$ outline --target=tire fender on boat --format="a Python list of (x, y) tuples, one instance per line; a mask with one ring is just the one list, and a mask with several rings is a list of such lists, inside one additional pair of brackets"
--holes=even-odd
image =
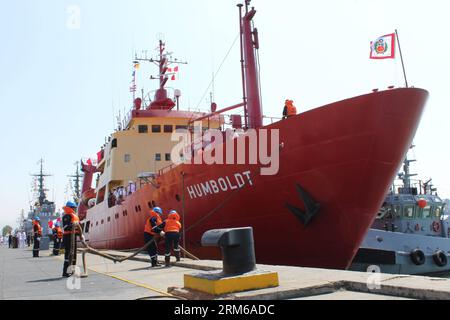
[(410, 256), (410, 257), (412, 261), (415, 265), (422, 265), (424, 264), (426, 259), (425, 255), (423, 251), (419, 249), (415, 249), (411, 251)]
[(432, 224), (432, 228), (434, 232), (439, 232), (440, 230), (440, 223), (436, 221), (435, 220)]
[(440, 267), (443, 267), (447, 265), (447, 257), (444, 251), (440, 250), (437, 250), (433, 255), (433, 259), (436, 265)]

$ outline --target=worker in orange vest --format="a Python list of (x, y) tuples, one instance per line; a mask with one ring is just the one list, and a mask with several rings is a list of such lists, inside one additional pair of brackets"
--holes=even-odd
[(40, 241), (40, 240), (42, 236), (42, 228), (40, 225), (40, 219), (41, 218), (37, 217), (32, 221), (33, 227), (33, 236), (34, 240), (33, 251), (33, 257), (39, 257)]
[(154, 267), (158, 266), (157, 260), (158, 256), (156, 240), (155, 237), (159, 235), (163, 238), (165, 234), (163, 230), (164, 228), (164, 223), (161, 217), (163, 213), (162, 209), (159, 207), (154, 207), (150, 212), (150, 216), (146, 221), (144, 229), (144, 239), (145, 243), (152, 241), (150, 245), (148, 246), (147, 251), (150, 257), (151, 261), (151, 266)]
[(74, 243), (72, 243), (72, 236), (75, 232), (75, 237), (80, 234), (79, 230), (76, 230), (76, 226), (79, 222), (79, 218), (75, 211), (77, 206), (74, 202), (68, 201), (64, 207), (63, 206), (64, 214), (62, 219), (63, 225), (63, 243), (65, 251), (64, 254), (63, 277), (70, 277), (75, 271), (74, 266), (76, 266), (77, 248), (76, 237)]
[(170, 260), (172, 245), (176, 259), (176, 261), (180, 261), (180, 250), (179, 245), (180, 233), (179, 233), (182, 226), (180, 222), (180, 217), (175, 210), (171, 210), (165, 222), (164, 230), (165, 234), (165, 266), (168, 267), (170, 266)]
[(60, 224), (57, 222), (52, 230), (54, 244), (53, 249), (53, 254), (57, 256), (59, 253), (61, 246), (63, 236), (63, 232), (61, 228), (60, 229)]
[(293, 103), (293, 100), (286, 99), (285, 104), (283, 111), (283, 117), (281, 118), (285, 119), (296, 115), (297, 114), (297, 110)]

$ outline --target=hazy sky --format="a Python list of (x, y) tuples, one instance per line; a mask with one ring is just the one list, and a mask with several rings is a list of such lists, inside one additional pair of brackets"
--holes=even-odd
[[(56, 1), (52, 0), (0, 0), (0, 104), (2, 119), (0, 130), (0, 182), (0, 227), (7, 223), (14, 224), (20, 210), (29, 208), (31, 180), (29, 174), (38, 170), (37, 160), (45, 158), (45, 169), (54, 176), (47, 179), (48, 197), (61, 207), (66, 198), (67, 176), (75, 171), (74, 162), (80, 158), (95, 155), (105, 138), (114, 128), (114, 113), (131, 107), (130, 85), (133, 53), (145, 50), (152, 54), (161, 33), (176, 57), (189, 63), (180, 67), (179, 79), (169, 85), (182, 90), (181, 107), (187, 109), (208, 109), (209, 94), (203, 97), (209, 83), (238, 34), (238, 20), (237, 1), (213, 0), (121, 0)], [(369, 60), (369, 42), (398, 28), (410, 85), (430, 90), (430, 98), (415, 139), (415, 155), (418, 161), (412, 168), (424, 178), (432, 177), (442, 197), (450, 197), (450, 172), (447, 165), (450, 153), (447, 143), (448, 133), (450, 82), (450, 44), (448, 40), (450, 3), (446, 0), (413, 1), (391, 0), (387, 1), (349, 0), (281, 1), (253, 0), (258, 12), (254, 21), (259, 31), (263, 106), (265, 115), (280, 116), (285, 98), (293, 99), (301, 112), (335, 101), (370, 92), (374, 88), (386, 88), (390, 85), (403, 86), (400, 59), (381, 61)], [(214, 81), (214, 97), (220, 108), (240, 102), (241, 95), (240, 80), (239, 50), (237, 41)], [(145, 86), (146, 91), (155, 88), (155, 83), (147, 79), (153, 70), (150, 66), (139, 69), (138, 87)], [(80, 15), (79, 26), (73, 15), (79, 9)]]

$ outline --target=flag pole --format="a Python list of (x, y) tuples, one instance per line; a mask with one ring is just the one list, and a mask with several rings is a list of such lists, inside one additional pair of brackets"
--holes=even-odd
[(409, 87), (408, 84), (405, 68), (404, 62), (401, 49), (400, 42), (397, 29), (395, 29), (395, 32), (398, 46), (401, 60), (403, 71), (405, 82), (407, 88)]

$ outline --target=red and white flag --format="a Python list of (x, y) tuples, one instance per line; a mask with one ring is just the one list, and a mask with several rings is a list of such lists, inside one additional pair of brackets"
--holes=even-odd
[(57, 219), (51, 220), (48, 221), (48, 226), (50, 229), (54, 229), (52, 228), (54, 227), (56, 223), (60, 223), (61, 222), (61, 218), (58, 217)]
[(395, 39), (396, 35), (397, 34), (394, 33), (386, 35), (380, 37), (371, 43), (371, 48), (370, 59), (394, 59), (395, 57)]

